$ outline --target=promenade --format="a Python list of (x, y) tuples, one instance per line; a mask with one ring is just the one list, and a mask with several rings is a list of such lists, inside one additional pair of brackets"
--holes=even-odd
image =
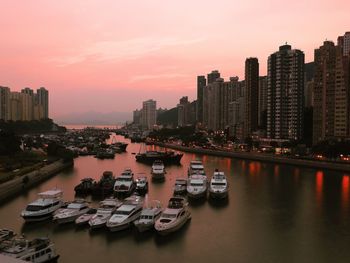
[(0, 203), (4, 202), (10, 198), (20, 194), (34, 186), (35, 186), (53, 176), (65, 169), (73, 166), (73, 162), (64, 162), (60, 160), (53, 163), (47, 165), (39, 169), (13, 179), (4, 183), (0, 184)]
[(295, 166), (299, 166), (308, 167), (316, 169), (327, 169), (337, 171), (350, 173), (350, 164), (327, 161), (310, 160), (294, 158), (290, 157), (280, 156), (272, 154), (261, 153), (249, 152), (235, 152), (231, 151), (215, 150), (199, 148), (195, 148), (177, 145), (165, 143), (157, 143), (156, 141), (155, 145), (176, 150), (193, 153), (210, 155), (214, 156), (225, 157), (240, 159), (256, 161), (275, 163)]

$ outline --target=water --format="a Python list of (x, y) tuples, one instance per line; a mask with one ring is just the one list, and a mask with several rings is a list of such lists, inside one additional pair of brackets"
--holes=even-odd
[(125, 167), (131, 167), (135, 173), (144, 172), (150, 177), (150, 166), (136, 163), (133, 152), (139, 152), (140, 144), (129, 144), (127, 152), (116, 156), (115, 160), (98, 160), (92, 157), (81, 157), (76, 159), (74, 168), (58, 175), (34, 189), (21, 195), (0, 207), (0, 228), (11, 228), (18, 232), (23, 232), (29, 238), (48, 236), (55, 242), (60, 258), (59, 263), (82, 262), (246, 262), (350, 262), (350, 176), (340, 173), (264, 163), (190, 154), (185, 154), (180, 165), (167, 167), (166, 181), (162, 183), (150, 183), (149, 200), (158, 199), (165, 205), (171, 196), (175, 177), (186, 174), (190, 160), (197, 158), (203, 160), (208, 176), (217, 168), (226, 172), (230, 186), (228, 202), (214, 203), (207, 200), (200, 203), (191, 204), (192, 219), (184, 228), (170, 236), (162, 237), (152, 232), (139, 234), (133, 229), (115, 233), (110, 233), (106, 230), (91, 232), (86, 229), (78, 229), (73, 225), (56, 226), (50, 222), (35, 224), (24, 224), (19, 215), (21, 210), (28, 203), (36, 198), (37, 193), (57, 186), (63, 189), (66, 200), (74, 199), (74, 187), (83, 177), (92, 177), (99, 178), (104, 170), (111, 170), (118, 175)]

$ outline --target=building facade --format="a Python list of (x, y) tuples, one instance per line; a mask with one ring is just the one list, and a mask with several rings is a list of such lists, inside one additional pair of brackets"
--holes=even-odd
[(304, 99), (304, 53), (299, 50), (292, 50), (290, 45), (287, 44), (280, 47), (278, 51), (270, 55), (268, 59), (268, 75), (267, 98), (267, 137), (271, 139), (289, 139), (298, 140), (303, 138), (303, 121)]
[(199, 123), (202, 123), (203, 121), (203, 90), (206, 85), (206, 80), (205, 76), (198, 76), (197, 79), (197, 109), (196, 118)]
[(152, 130), (156, 124), (156, 101), (155, 101), (151, 99), (143, 102), (142, 113), (142, 128), (150, 130)]

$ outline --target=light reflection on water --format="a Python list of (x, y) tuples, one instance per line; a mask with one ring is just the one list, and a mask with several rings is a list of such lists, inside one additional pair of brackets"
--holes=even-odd
[[(0, 207), (0, 228), (11, 228), (18, 232), (23, 232), (28, 237), (49, 236), (54, 241), (61, 256), (59, 262), (151, 262), (157, 261), (208, 262), (212, 261), (231, 262), (347, 262), (350, 257), (348, 246), (350, 242), (350, 182), (349, 175), (328, 171), (324, 171), (252, 161), (215, 157), (185, 153), (180, 166), (168, 166), (165, 183), (150, 183), (149, 200), (158, 199), (165, 205), (172, 194), (175, 177), (186, 176), (189, 162), (194, 159), (202, 159), (209, 177), (217, 167), (224, 171), (228, 178), (230, 188), (228, 201), (219, 202), (208, 199), (200, 202), (191, 202), (192, 220), (180, 231), (168, 237), (161, 237), (152, 232), (141, 234), (132, 229), (116, 233), (109, 233), (105, 230), (91, 232), (84, 228), (76, 228), (72, 225), (56, 226), (50, 222), (31, 224), (23, 224), (23, 220), (19, 217), (20, 210), (40, 192), (55, 187), (63, 188), (66, 200), (74, 199), (73, 187), (84, 177), (100, 178), (104, 170), (111, 170), (116, 175), (120, 174), (125, 167), (131, 167), (135, 173), (144, 172), (150, 180), (150, 166), (135, 162), (135, 156), (131, 154), (147, 147), (138, 144), (130, 144), (127, 149), (128, 153), (118, 154), (114, 160), (98, 160), (92, 157), (83, 157), (76, 159), (74, 168), (70, 169)], [(98, 202), (89, 198), (94, 206)]]

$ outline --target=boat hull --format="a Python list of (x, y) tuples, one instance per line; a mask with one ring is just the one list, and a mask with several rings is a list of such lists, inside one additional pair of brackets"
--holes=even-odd
[(172, 225), (167, 228), (163, 228), (161, 229), (156, 226), (155, 227), (156, 230), (158, 234), (162, 235), (162, 236), (170, 234), (178, 230), (184, 226), (188, 221), (191, 217), (191, 215), (188, 211), (188, 216), (187, 214), (186, 218), (185, 218), (180, 221), (175, 225)]
[(223, 191), (217, 192), (219, 191), (213, 191), (209, 190), (209, 197), (215, 199), (224, 199), (228, 197), (228, 191), (226, 190), (227, 191)]

